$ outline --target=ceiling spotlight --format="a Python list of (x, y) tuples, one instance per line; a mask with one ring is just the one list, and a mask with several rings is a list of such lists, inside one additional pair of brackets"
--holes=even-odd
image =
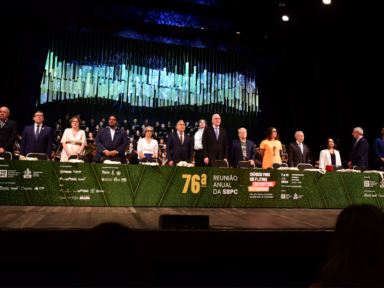
[(283, 21), (289, 21), (289, 17), (287, 15), (283, 15), (282, 18)]
[(331, 4), (331, 0), (322, 0), (323, 2), (323, 4), (327, 5)]
[(181, 25), (178, 25), (178, 27), (181, 27)]
[(242, 34), (240, 32), (236, 32), (236, 34)]
[(204, 27), (201, 27), (201, 29), (204, 29)]

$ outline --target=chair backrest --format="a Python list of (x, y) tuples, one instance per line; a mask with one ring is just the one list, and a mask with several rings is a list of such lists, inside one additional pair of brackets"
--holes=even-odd
[(4, 158), (6, 160), (12, 160), (12, 153), (7, 151), (6, 151), (2, 153), (0, 153), (0, 158)]
[(273, 163), (272, 168), (276, 170), (281, 167), (287, 167), (289, 166), (285, 163)]
[(43, 153), (29, 153), (25, 156), (28, 157), (36, 158), (40, 161), (48, 161), (49, 158), (47, 154)]
[(334, 167), (333, 165), (333, 171), (342, 170), (345, 168), (343, 166), (339, 166), (335, 165)]
[(228, 163), (226, 161), (222, 160), (215, 160), (210, 163), (212, 163), (212, 167), (219, 168), (228, 168)]
[(355, 166), (354, 165), (353, 170), (357, 170), (363, 172), (367, 170), (368, 169), (364, 166)]
[(116, 162), (120, 162), (121, 164), (121, 158), (118, 156), (111, 157), (106, 156), (102, 157), (101, 162), (102, 163), (104, 163), (104, 161), (108, 160)]
[(248, 161), (239, 161), (237, 164), (237, 168), (246, 169), (254, 169), (255, 167), (254, 165), (250, 165), (252, 164)]
[(299, 163), (297, 166), (298, 169), (300, 170), (313, 169), (313, 166), (311, 164), (305, 163)]
[[(89, 158), (85, 156), (80, 155), (82, 156), (79, 157), (79, 161), (80, 160), (84, 161), (84, 163), (90, 163), (89, 160)], [(70, 156), (69, 156), (68, 160), (77, 159), (77, 155), (72, 155)]]

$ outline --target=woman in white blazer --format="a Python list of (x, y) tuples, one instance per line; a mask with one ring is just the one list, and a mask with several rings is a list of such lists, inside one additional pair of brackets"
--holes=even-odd
[(325, 145), (324, 145), (326, 149), (322, 150), (320, 154), (319, 164), (319, 168), (321, 169), (325, 169), (327, 165), (332, 165), (341, 166), (341, 160), (339, 151), (335, 150), (334, 147), (334, 143), (333, 139), (329, 138), (325, 141)]

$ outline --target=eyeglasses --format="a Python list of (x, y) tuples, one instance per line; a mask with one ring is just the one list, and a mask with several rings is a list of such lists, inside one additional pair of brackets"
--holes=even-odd
[(152, 133), (154, 131), (150, 130), (145, 131), (147, 132), (151, 132)]
[(274, 133), (277, 133), (276, 129), (275, 131), (271, 131)]
[(39, 114), (35, 115), (35, 117), (43, 117), (43, 115), (42, 114)]
[(108, 120), (113, 121), (117, 121), (117, 119), (111, 118)]

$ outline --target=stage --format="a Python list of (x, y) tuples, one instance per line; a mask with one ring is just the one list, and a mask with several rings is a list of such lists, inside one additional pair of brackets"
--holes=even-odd
[(260, 209), (248, 208), (186, 208), (118, 207), (90, 207), (46, 206), (0, 206), (0, 229), (90, 229), (104, 222), (116, 222), (132, 229), (142, 229), (159, 230), (159, 215), (166, 214), (209, 215), (210, 230), (255, 230), (266, 231), (273, 230), (277, 231), (292, 230), (317, 230), (324, 231), (333, 229), (341, 209), (314, 209), (264, 208)]

